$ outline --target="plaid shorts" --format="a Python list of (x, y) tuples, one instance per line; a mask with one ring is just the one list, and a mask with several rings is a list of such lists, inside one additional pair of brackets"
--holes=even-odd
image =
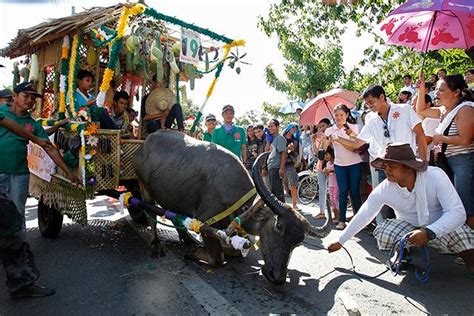
[[(462, 225), (454, 231), (450, 233), (429, 241), (427, 245), (437, 249), (442, 253), (449, 254), (455, 254), (467, 250), (474, 249), (474, 230), (465, 224)], [(408, 233), (419, 228), (405, 221), (397, 219), (387, 219), (377, 226), (374, 232), (374, 237), (376, 238), (379, 250), (390, 250), (393, 244), (402, 238)]]

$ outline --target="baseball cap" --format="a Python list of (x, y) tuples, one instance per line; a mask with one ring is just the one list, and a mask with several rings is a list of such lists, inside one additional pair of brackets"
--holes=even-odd
[(5, 90), (0, 90), (0, 98), (7, 98), (12, 97), (12, 92), (8, 89), (3, 89)]
[(216, 119), (215, 115), (211, 114), (208, 114), (205, 119), (205, 122), (212, 120), (216, 120)]
[(235, 112), (234, 107), (231, 105), (225, 105), (222, 110), (222, 114), (223, 113), (228, 110), (230, 110), (234, 112)]
[(33, 95), (36, 97), (42, 97), (44, 96), (37, 92), (32, 82), (26, 82), (19, 84), (14, 88), (14, 92), (18, 94), (22, 92)]

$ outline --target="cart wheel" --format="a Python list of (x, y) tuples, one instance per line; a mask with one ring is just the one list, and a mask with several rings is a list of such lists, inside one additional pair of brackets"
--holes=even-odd
[(42, 200), (39, 200), (37, 209), (38, 211), (38, 220), (39, 228), (40, 232), (43, 237), (52, 238), (56, 238), (61, 230), (63, 219), (63, 215), (53, 207), (49, 207), (42, 202)]

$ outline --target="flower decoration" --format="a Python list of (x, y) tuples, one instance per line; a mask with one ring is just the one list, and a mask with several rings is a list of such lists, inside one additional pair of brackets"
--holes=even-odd
[(78, 117), (82, 117), (85, 121), (89, 120), (89, 115), (88, 111), (86, 107), (82, 107), (78, 109), (77, 115)]
[(95, 123), (91, 123), (87, 125), (86, 131), (90, 134), (95, 134), (98, 132), (97, 125)]
[(398, 111), (394, 112), (392, 115), (393, 119), (398, 119), (400, 116), (400, 112)]
[(98, 143), (98, 138), (95, 136), (89, 136), (87, 139), (87, 145), (91, 146), (96, 147)]

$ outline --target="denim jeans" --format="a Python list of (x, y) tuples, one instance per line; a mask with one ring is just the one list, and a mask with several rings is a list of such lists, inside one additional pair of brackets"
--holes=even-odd
[(466, 211), (467, 216), (474, 216), (474, 153), (469, 154), (462, 154), (446, 158), (449, 166), (452, 170), (452, 175), (449, 176), (455, 188), (461, 199)]
[(26, 230), (25, 217), (25, 207), (28, 194), (29, 186), (29, 174), (25, 174), (15, 175), (0, 173), (0, 192), (6, 195), (15, 205), (17, 209), (22, 216), (23, 222), (23, 230)]
[(357, 164), (346, 166), (341, 166), (335, 165), (335, 170), (337, 182), (339, 189), (339, 197), (340, 217), (339, 221), (346, 222), (347, 198), (349, 191), (351, 196), (353, 207), (354, 214), (358, 211), (361, 205), (360, 188), (361, 170), (362, 163), (357, 163)]
[(325, 212), (326, 205), (327, 201), (327, 176), (323, 172), (317, 171), (317, 177), (319, 189), (319, 204), (320, 212), (324, 214)]

